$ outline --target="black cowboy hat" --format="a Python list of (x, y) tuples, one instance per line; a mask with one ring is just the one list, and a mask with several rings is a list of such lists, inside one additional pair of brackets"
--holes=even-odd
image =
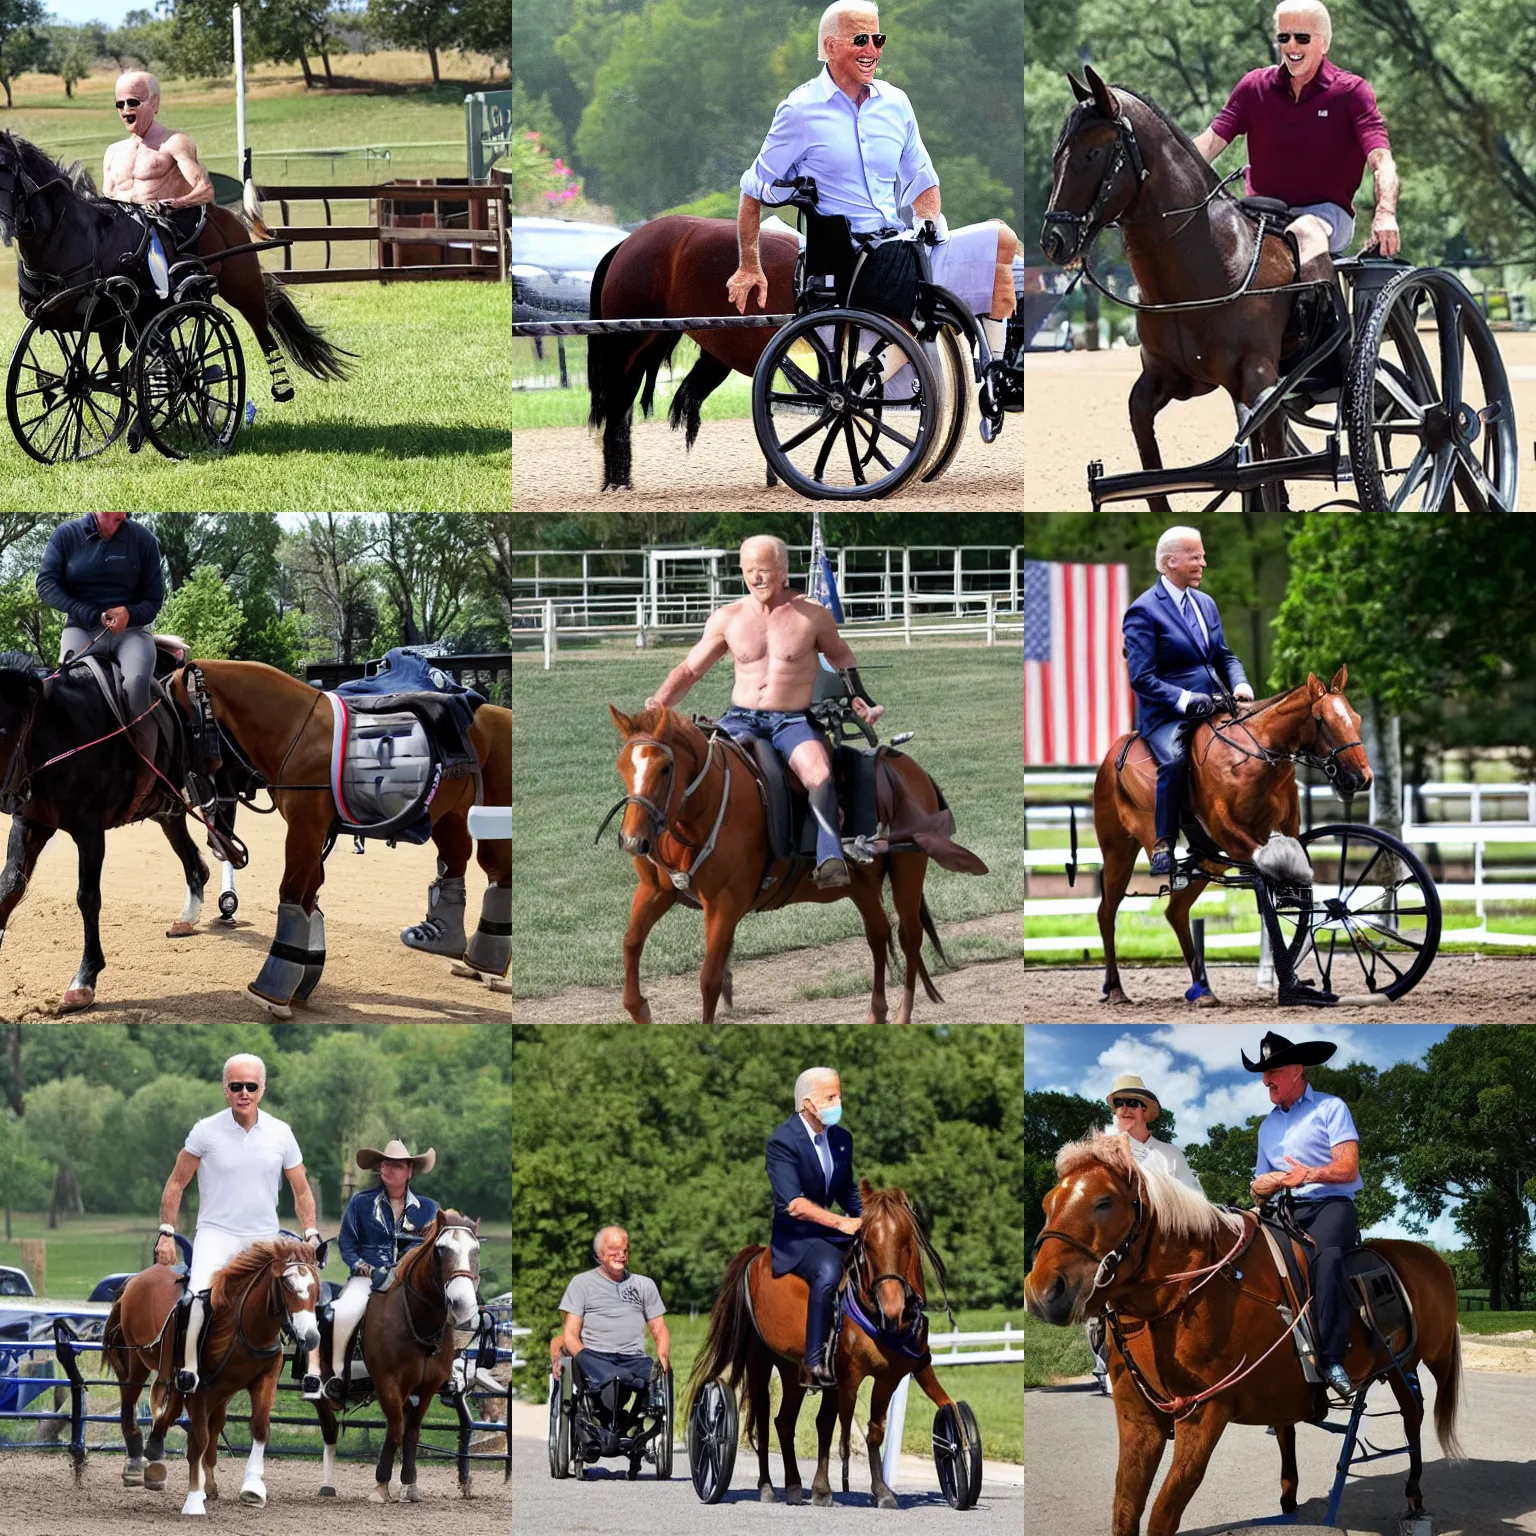
[(1266, 1033), (1261, 1040), (1258, 1061), (1250, 1061), (1245, 1052), (1239, 1051), (1245, 1069), (1252, 1073), (1259, 1073), (1290, 1065), (1312, 1066), (1326, 1062), (1338, 1050), (1335, 1043), (1320, 1040), (1295, 1043), (1281, 1035), (1272, 1031)]

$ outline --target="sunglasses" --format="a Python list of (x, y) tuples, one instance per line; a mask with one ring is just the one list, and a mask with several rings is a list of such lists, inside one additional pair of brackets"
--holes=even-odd
[(1127, 1108), (1132, 1109), (1143, 1109), (1148, 1107), (1144, 1102), (1136, 1099), (1117, 1098), (1112, 1101), (1112, 1108), (1117, 1109)]
[(851, 40), (855, 47), (861, 48), (871, 43), (877, 49), (883, 49), (888, 35), (882, 32), (871, 33), (861, 32), (854, 35)]
[(1282, 46), (1294, 40), (1297, 45), (1304, 46), (1310, 44), (1313, 35), (1309, 32), (1279, 32), (1276, 37), (1277, 44)]
[(129, 98), (115, 101), (115, 108), (120, 111), (126, 108), (137, 108), (142, 104), (140, 100), (136, 98)]
[(232, 1093), (238, 1093), (243, 1091), (254, 1094), (261, 1091), (261, 1084), (257, 1082), (229, 1082), (225, 1084), (226, 1090)]

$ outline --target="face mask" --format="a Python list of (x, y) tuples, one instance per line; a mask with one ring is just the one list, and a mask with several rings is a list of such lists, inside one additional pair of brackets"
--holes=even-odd
[(842, 1106), (839, 1104), (817, 1109), (817, 1114), (824, 1126), (829, 1127), (837, 1125), (841, 1119), (842, 1111)]

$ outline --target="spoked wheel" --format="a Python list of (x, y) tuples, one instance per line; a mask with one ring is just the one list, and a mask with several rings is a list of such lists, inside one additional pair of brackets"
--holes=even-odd
[(664, 1404), (664, 1418), (659, 1431), (652, 1443), (652, 1458), (654, 1462), (656, 1475), (659, 1480), (670, 1480), (673, 1471), (675, 1410), (673, 1373), (668, 1369), (663, 1378)]
[(195, 301), (171, 306), (146, 325), (135, 354), (135, 383), (141, 421), (147, 438), (166, 456), (178, 460), (200, 451), (225, 451), (232, 445), (241, 422), (245, 392), (244, 363), (238, 337), (228, 316), (210, 304)]
[(90, 458), (108, 448), (121, 434), (129, 419), (128, 384), (123, 358), (123, 324), (112, 310), (113, 323), (100, 330), (92, 325), (93, 304), (73, 328), (57, 328), (58, 321), (32, 320), (25, 328), (11, 358), (6, 390), (7, 412), (15, 439), (32, 458), (45, 464)]
[(1424, 975), (1436, 955), (1441, 929), (1441, 904), (1433, 878), (1416, 853), (1389, 835), (1369, 825), (1331, 824), (1304, 831), (1300, 839), (1313, 869), (1311, 890), (1290, 893), (1269, 887), (1289, 961), (1299, 985), (1335, 994), (1341, 1002), (1398, 998), (1407, 993)]
[(706, 1504), (718, 1503), (730, 1486), (739, 1435), (738, 1411), (734, 1395), (717, 1380), (710, 1380), (703, 1387), (693, 1405), (687, 1425), (687, 1446), (690, 1474), (698, 1497)]
[(1519, 449), (1509, 382), (1495, 339), (1473, 297), (1451, 273), (1427, 268), (1404, 271), (1383, 286), (1357, 339), (1346, 386), (1344, 412), (1353, 474), (1364, 511), (1441, 510), (1511, 511), (1516, 509)]
[(941, 387), (924, 347), (898, 323), (871, 312), (832, 308), (797, 318), (776, 332), (759, 360), (753, 380), (753, 419), (757, 437), (770, 469), (802, 496), (819, 499), (876, 499), (893, 494), (923, 469), (941, 421)]
[(570, 1414), (571, 1378), (569, 1361), (563, 1359), (559, 1378), (551, 1382), (549, 1402), (549, 1439), (548, 1444), (551, 1478), (562, 1479), (569, 1477), (571, 1469), (571, 1421)]
[(922, 483), (932, 483), (948, 468), (963, 440), (974, 386), (969, 349), (955, 330), (948, 325), (939, 327), (935, 342), (928, 344), (930, 360), (934, 365), (943, 407), (931, 449), (920, 476)]
[(935, 1416), (932, 1432), (933, 1451), (941, 1489), (950, 1506), (959, 1510), (972, 1509), (979, 1497), (982, 1480), (982, 1454), (979, 1430), (974, 1414), (966, 1402), (958, 1400), (940, 1408)]

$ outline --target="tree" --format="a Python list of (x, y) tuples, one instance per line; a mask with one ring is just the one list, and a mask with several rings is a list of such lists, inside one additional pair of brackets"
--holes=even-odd
[(208, 660), (228, 658), (235, 653), (235, 647), (244, 625), (243, 614), (213, 565), (204, 565), (165, 604), (158, 621), (162, 629), (186, 639), (191, 656)]
[(83, 1214), (84, 1208), (80, 1193), (80, 1170), (94, 1162), (103, 1121), (108, 1109), (123, 1098), (115, 1088), (90, 1084), (81, 1076), (72, 1076), (43, 1083), (29, 1093), (26, 1136), (29, 1149), (52, 1164), (54, 1173), (49, 1202), (48, 1227), (57, 1228), (61, 1215)]
[(429, 58), (434, 86), (440, 82), (439, 49), (454, 46), (460, 37), (460, 24), (455, 0), (368, 0), (367, 15), (370, 24), (382, 39), (399, 47), (424, 49)]
[(12, 1212), (16, 1209), (28, 1210), (39, 1208), (47, 1198), (50, 1181), (49, 1163), (28, 1148), (21, 1124), (10, 1114), (0, 1113), (0, 1203), (4, 1208), (4, 1236), (6, 1241), (12, 1241)]
[(379, 524), (370, 552), (378, 561), (385, 590), (399, 616), (403, 643), (409, 646), (439, 640), (445, 635), (462, 607), (473, 573), (485, 557), (478, 526), (459, 514), (419, 513), (386, 513)]
[(378, 619), (372, 596), (372, 573), (365, 558), (373, 537), (365, 518), (353, 514), (310, 514), (295, 548), (294, 568), (302, 575), (306, 591), (316, 599), (321, 625), (335, 659), (349, 663), (368, 646), (376, 631)]
[[(118, 1198), (117, 1208), (129, 1211), (156, 1210), (165, 1182), (194, 1123), (225, 1107), (217, 1078), (165, 1074), (138, 1089), (122, 1107), (121, 1140), (108, 1164), (99, 1170)], [(196, 1191), (193, 1185), (184, 1204), (182, 1227), (191, 1230), (190, 1213), (196, 1206)]]
[(14, 78), (28, 69), (39, 52), (38, 40), (46, 19), (44, 0), (0, 0), (0, 83), (4, 87), (7, 110), (13, 106), (12, 87)]

